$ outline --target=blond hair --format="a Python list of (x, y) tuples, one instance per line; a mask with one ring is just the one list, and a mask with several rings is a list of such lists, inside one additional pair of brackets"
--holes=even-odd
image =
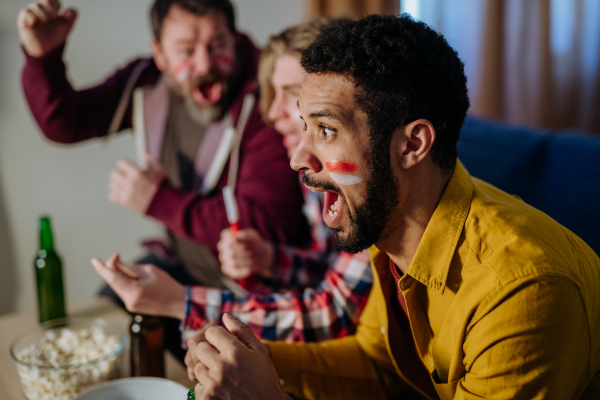
[(288, 28), (276, 35), (271, 36), (261, 54), (258, 69), (258, 81), (260, 89), (260, 105), (262, 117), (266, 122), (270, 122), (268, 118), (268, 111), (274, 99), (275, 93), (271, 80), (277, 58), (287, 54), (299, 58), (302, 51), (308, 47), (320, 33), (323, 28), (333, 25), (338, 20), (333, 18), (319, 17), (309, 22)]

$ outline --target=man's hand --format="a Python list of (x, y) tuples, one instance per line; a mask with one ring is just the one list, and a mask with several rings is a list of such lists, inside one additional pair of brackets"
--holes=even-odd
[(195, 347), (187, 352), (194, 351), (198, 361), (194, 368), (194, 374), (198, 383), (195, 388), (196, 399), (269, 399), (273, 400), (282, 399), (290, 399), (283, 390), (266, 346), (258, 340), (247, 325), (236, 320), (226, 313), (223, 317), (223, 322), (227, 329), (216, 326), (207, 328), (204, 333), (204, 341), (200, 341)]
[(180, 319), (184, 319), (185, 295), (185, 288), (164, 271), (152, 264), (136, 265), (126, 264), (120, 261), (119, 254), (115, 253), (105, 263), (94, 257), (91, 262), (95, 269), (119, 296), (125, 304), (126, 308), (131, 312), (149, 315), (162, 316)]
[(21, 43), (27, 54), (33, 57), (41, 57), (63, 44), (71, 31), (77, 17), (77, 13), (75, 9), (70, 8), (60, 12), (61, 5), (59, 0), (39, 0), (29, 4), (19, 12), (17, 20), (17, 26)]
[(112, 202), (123, 206), (141, 214), (145, 214), (161, 183), (166, 176), (165, 172), (161, 164), (156, 160), (146, 154), (146, 159), (149, 167), (145, 170), (141, 170), (130, 161), (123, 159), (119, 160), (117, 164), (117, 168), (110, 173), (109, 191), (108, 199)]
[(199, 343), (206, 341), (205, 337), (205, 333), (208, 328), (212, 326), (216, 326), (217, 324), (213, 322), (209, 322), (200, 329), (192, 338), (188, 339), (187, 344), (188, 349), (184, 359), (185, 364), (187, 368), (187, 372), (188, 376), (191, 381), (197, 381), (194, 371), (197, 363), (200, 362), (196, 354), (195, 350)]
[(268, 278), (273, 276), (272, 266), (273, 262), (274, 252), (273, 246), (268, 242), (263, 239), (257, 231), (251, 228), (247, 228), (239, 231), (235, 237), (229, 228), (222, 231), (220, 240), (217, 245), (221, 267), (221, 271), (226, 275), (234, 279), (242, 279), (252, 274), (258, 274)]

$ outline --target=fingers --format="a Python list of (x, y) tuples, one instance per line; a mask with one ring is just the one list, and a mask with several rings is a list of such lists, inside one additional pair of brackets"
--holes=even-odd
[(144, 158), (150, 168), (154, 170), (160, 171), (164, 170), (162, 165), (158, 160), (153, 157), (146, 151), (144, 153)]
[(76, 9), (72, 8), (67, 8), (63, 13), (62, 17), (71, 22), (72, 25), (75, 21), (78, 15), (78, 13)]
[(113, 253), (109, 258), (106, 263), (106, 267), (114, 271), (118, 271), (118, 270), (114, 264), (120, 261), (120, 255), (117, 253)]
[(117, 283), (120, 276), (118, 272), (112, 269), (105, 264), (100, 260), (96, 258), (92, 258), (91, 262), (94, 268), (99, 275), (116, 291), (118, 291), (114, 288), (122, 286)]
[(188, 345), (188, 349), (184, 358), (184, 362), (186, 366), (187, 370), (188, 378), (192, 381), (196, 381), (196, 377), (194, 371), (195, 366), (196, 364), (193, 360), (193, 356), (195, 347), (193, 348), (189, 347), (189, 343)]
[(263, 348), (262, 344), (247, 324), (245, 324), (226, 313), (223, 316), (223, 322), (225, 326), (238, 340), (249, 348), (256, 350), (259, 350)]
[[(123, 298), (123, 294), (129, 291), (132, 279), (126, 276), (115, 269), (114, 265), (110, 264), (104, 264), (101, 260), (97, 258), (93, 258), (91, 261), (92, 264), (97, 273), (108, 283), (119, 296)], [(114, 254), (111, 259), (116, 255), (118, 258), (118, 254)]]
[(59, 0), (47, 0), (46, 2), (49, 7), (57, 14), (61, 7), (61, 4)]
[(237, 235), (238, 240), (247, 241), (261, 241), (263, 240), (259, 233), (254, 229), (252, 228), (246, 228), (239, 231), (238, 236)]
[(31, 28), (39, 22), (37, 18), (34, 13), (32, 13), (26, 6), (25, 8), (21, 9), (18, 15), (17, 21), (17, 25), (20, 29), (25, 28)]
[[(239, 347), (243, 344), (229, 331), (219, 326), (215, 326), (207, 330), (205, 334), (206, 339), (206, 343), (212, 345), (217, 351), (221, 353), (226, 352), (224, 353), (230, 352), (234, 349)], [(202, 354), (197, 352), (198, 358), (202, 361)]]
[(41, 2), (35, 2), (28, 5), (27, 8), (30, 12), (34, 14), (37, 19), (37, 23), (41, 23), (42, 24), (48, 22), (51, 18), (47, 11), (45, 9)]
[(58, 16), (58, 9), (56, 9), (50, 4), (50, 0), (41, 0), (37, 2), (38, 7), (44, 11), (48, 19), (48, 20), (52, 20)]
[(122, 174), (120, 175), (129, 176), (136, 174), (138, 174), (141, 172), (139, 168), (129, 160), (125, 159), (120, 159), (117, 163), (117, 170)]
[(187, 361), (186, 362), (187, 366), (192, 368), (200, 361), (196, 355), (195, 350), (198, 344), (206, 340), (205, 337), (205, 333), (208, 328), (215, 324), (207, 324), (198, 331), (192, 338), (188, 339), (187, 344), (189, 350), (186, 356), (186, 360), (189, 354), (189, 365)]
[[(220, 361), (219, 352), (216, 348), (207, 341), (203, 341), (196, 346), (195, 351), (197, 357), (199, 361), (196, 365), (195, 370), (198, 381), (203, 382), (198, 375), (197, 372), (199, 365), (200, 365), (210, 370), (218, 371), (221, 365), (219, 361)], [(221, 327), (211, 327), (207, 332), (211, 331)]]
[(113, 264), (116, 269), (125, 275), (132, 279), (140, 279), (141, 277), (135, 270), (133, 265), (124, 263), (118, 259)]

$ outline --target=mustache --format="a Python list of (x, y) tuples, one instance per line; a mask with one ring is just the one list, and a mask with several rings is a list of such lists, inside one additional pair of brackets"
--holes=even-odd
[(192, 86), (198, 86), (209, 83), (224, 82), (226, 81), (226, 78), (222, 77), (220, 74), (213, 70), (210, 71), (210, 72), (204, 75), (197, 75), (193, 77), (192, 76), (191, 82)]
[(303, 170), (302, 177), (302, 182), (308, 187), (318, 189), (322, 189), (326, 191), (334, 192), (340, 195), (341, 191), (339, 187), (333, 183), (327, 181), (321, 180), (308, 173)]

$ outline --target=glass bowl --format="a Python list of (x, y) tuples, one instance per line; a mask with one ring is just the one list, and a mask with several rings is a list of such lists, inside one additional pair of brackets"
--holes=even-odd
[(127, 333), (119, 325), (100, 318), (89, 319), (65, 318), (45, 322), (33, 330), (21, 333), (10, 345), (10, 352), (15, 362), (25, 397), (30, 400), (70, 400), (80, 392), (92, 386), (121, 376), (123, 364), (123, 355), (127, 340)]

